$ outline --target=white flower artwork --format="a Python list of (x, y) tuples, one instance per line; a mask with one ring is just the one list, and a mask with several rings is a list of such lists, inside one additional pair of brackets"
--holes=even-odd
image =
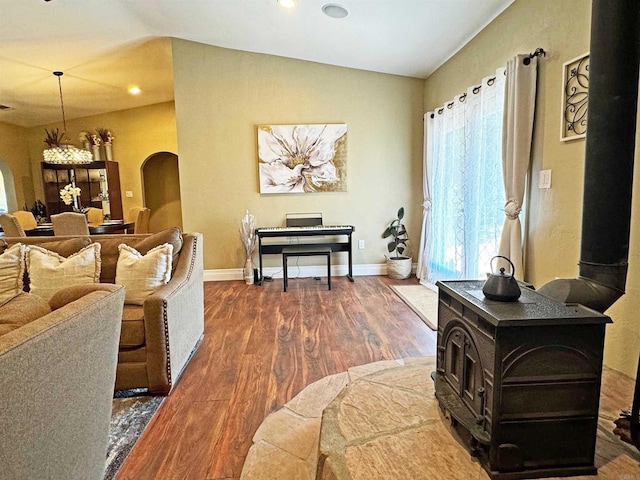
[(347, 124), (312, 124), (310, 125), (258, 125), (258, 153), (259, 161), (260, 193), (346, 192), (346, 150)]

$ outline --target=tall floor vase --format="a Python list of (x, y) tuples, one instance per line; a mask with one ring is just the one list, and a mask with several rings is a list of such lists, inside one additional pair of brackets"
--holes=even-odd
[(247, 285), (251, 285), (254, 283), (253, 264), (252, 260), (250, 257), (246, 259), (243, 271), (244, 278), (245, 282)]

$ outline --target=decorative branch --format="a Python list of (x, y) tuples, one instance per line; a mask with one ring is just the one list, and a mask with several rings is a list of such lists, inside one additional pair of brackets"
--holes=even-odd
[(50, 147), (59, 147), (64, 137), (64, 132), (59, 132), (59, 128), (55, 128), (50, 131), (45, 128), (45, 136), (44, 143)]
[(255, 250), (257, 237), (255, 232), (256, 228), (255, 218), (247, 209), (242, 221), (239, 230), (241, 239), (243, 243), (245, 250), (245, 254), (247, 259), (251, 258), (254, 250)]

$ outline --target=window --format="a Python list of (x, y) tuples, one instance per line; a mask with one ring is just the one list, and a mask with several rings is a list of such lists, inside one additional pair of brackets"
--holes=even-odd
[(431, 198), (430, 222), (425, 221), (425, 228), (429, 229), (430, 240), (425, 247), (426, 269), (418, 272), (422, 279), (433, 283), (437, 280), (452, 279), (481, 279), (488, 270), (491, 258), (497, 255), (504, 218), (502, 207), (505, 198), (502, 171), (502, 127), (505, 84), (503, 68), (492, 78), (484, 79), (481, 85), (470, 88), (467, 92), (437, 111), (426, 115), (426, 166)]

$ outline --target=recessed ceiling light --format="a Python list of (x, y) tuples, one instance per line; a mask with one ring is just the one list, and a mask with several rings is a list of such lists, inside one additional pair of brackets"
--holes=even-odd
[(322, 6), (322, 10), (324, 14), (330, 17), (339, 19), (346, 17), (349, 13), (347, 9), (343, 6), (338, 4), (333, 3), (329, 3)]
[(292, 8), (296, 6), (296, 0), (277, 0), (279, 5), (286, 8)]
[(137, 86), (133, 85), (135, 86), (131, 86), (128, 88), (128, 92), (133, 95), (137, 95), (141, 93), (141, 89)]

